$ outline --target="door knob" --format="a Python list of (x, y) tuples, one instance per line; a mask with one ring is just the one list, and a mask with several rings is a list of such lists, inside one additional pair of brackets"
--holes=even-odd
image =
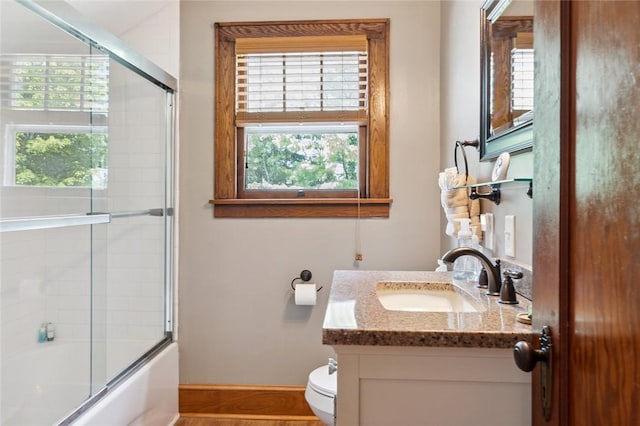
[(531, 372), (539, 361), (541, 363), (540, 382), (542, 410), (544, 418), (548, 421), (551, 416), (552, 392), (552, 353), (551, 332), (549, 326), (544, 326), (541, 334), (539, 338), (540, 349), (535, 349), (527, 341), (520, 341), (515, 344), (513, 351), (514, 359), (517, 366), (522, 370), (526, 372)]
[(513, 353), (516, 365), (522, 370), (526, 372), (531, 372), (534, 368), (538, 361), (547, 362), (549, 356), (547, 350), (540, 350), (534, 349), (528, 342), (520, 341), (515, 344), (513, 349)]

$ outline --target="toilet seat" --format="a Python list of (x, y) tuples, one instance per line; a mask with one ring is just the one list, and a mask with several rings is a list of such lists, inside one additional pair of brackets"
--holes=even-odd
[(335, 397), (337, 392), (337, 373), (329, 374), (327, 365), (319, 367), (312, 371), (309, 376), (309, 386), (317, 392), (330, 397)]

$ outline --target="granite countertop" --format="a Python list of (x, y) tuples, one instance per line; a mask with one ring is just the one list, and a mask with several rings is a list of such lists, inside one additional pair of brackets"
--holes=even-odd
[[(498, 303), (498, 297), (486, 296), (485, 291), (465, 282), (453, 280), (451, 272), (405, 271), (335, 271), (323, 327), (323, 343), (331, 345), (417, 346), (448, 347), (511, 348), (519, 340), (531, 341), (531, 326), (516, 321), (516, 314), (526, 312), (531, 302), (518, 294), (519, 305), (507, 305)], [(407, 312), (386, 310), (376, 296), (376, 285), (382, 281), (422, 281), (452, 283), (461, 289), (473, 304), (480, 308), (480, 312)]]

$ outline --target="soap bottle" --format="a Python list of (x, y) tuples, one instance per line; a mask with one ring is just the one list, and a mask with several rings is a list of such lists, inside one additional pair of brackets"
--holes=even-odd
[[(466, 281), (473, 279), (474, 272), (473, 270), (474, 266), (473, 261), (475, 258), (466, 255), (460, 257), (454, 261), (453, 272), (453, 278)], [(459, 231), (457, 235), (458, 239), (458, 247), (472, 247), (472, 234), (470, 228), (470, 219), (464, 218), (455, 220), (459, 222)]]
[(46, 335), (46, 324), (44, 323), (42, 323), (39, 329), (38, 336), (38, 342), (41, 343), (45, 342), (47, 338)]
[[(473, 283), (477, 284), (480, 273), (482, 268), (482, 265), (478, 258), (470, 257), (470, 264), (472, 271), (470, 279)], [(480, 244), (480, 239), (478, 235), (478, 226), (471, 226), (471, 230), (472, 234), (471, 239), (471, 247), (481, 253), (484, 254), (482, 246)]]
[(46, 324), (46, 340), (49, 341), (53, 341), (55, 337), (55, 326), (51, 323), (50, 322)]

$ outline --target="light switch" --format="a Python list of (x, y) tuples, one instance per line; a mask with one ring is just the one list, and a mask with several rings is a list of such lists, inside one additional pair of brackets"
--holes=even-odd
[(504, 235), (505, 255), (508, 256), (515, 257), (515, 215), (505, 215)]

